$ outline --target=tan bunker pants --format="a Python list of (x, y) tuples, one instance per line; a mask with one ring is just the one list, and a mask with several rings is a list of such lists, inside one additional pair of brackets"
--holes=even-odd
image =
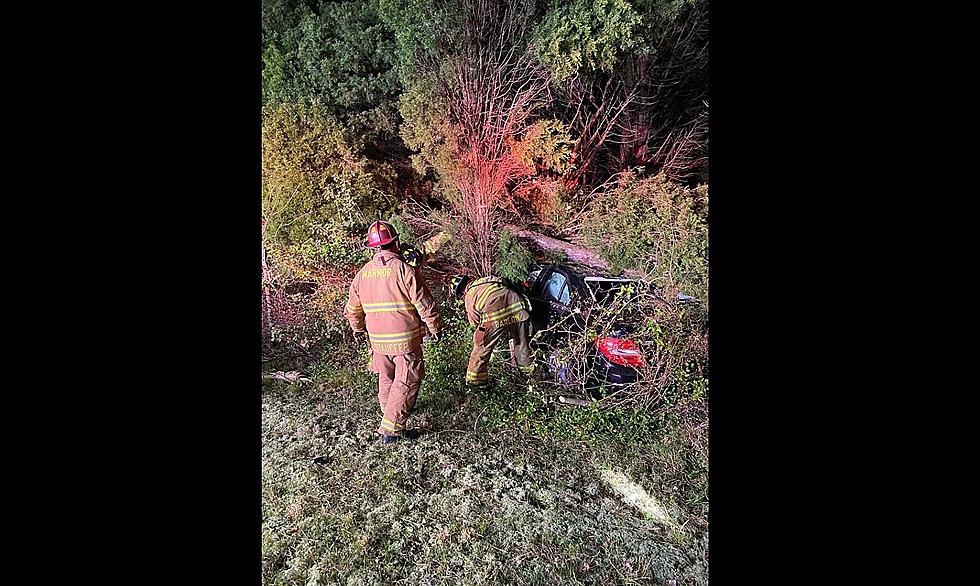
[(405, 429), (405, 423), (416, 400), (421, 381), (424, 375), (424, 362), (421, 353), (415, 352), (392, 356), (374, 352), (372, 358), (372, 370), (379, 374), (378, 398), (383, 417), (377, 432), (386, 435), (401, 435)]
[(465, 380), (467, 385), (480, 385), (488, 382), (488, 365), (494, 348), (500, 339), (508, 335), (512, 341), (511, 349), (518, 366), (526, 369), (533, 364), (530, 351), (531, 325), (531, 320), (518, 322), (495, 328), (489, 331), (481, 324), (474, 333), (473, 348), (469, 361)]

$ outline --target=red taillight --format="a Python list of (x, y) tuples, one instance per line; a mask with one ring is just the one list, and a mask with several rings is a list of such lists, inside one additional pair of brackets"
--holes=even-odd
[(607, 359), (614, 364), (628, 366), (637, 367), (645, 365), (642, 352), (633, 340), (610, 337), (598, 337), (595, 342), (596, 346)]

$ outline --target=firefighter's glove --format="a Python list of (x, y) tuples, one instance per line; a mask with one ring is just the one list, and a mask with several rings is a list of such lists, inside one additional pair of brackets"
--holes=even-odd
[(363, 331), (354, 332), (354, 337), (356, 345), (367, 345), (368, 341), (367, 333)]
[(442, 338), (443, 336), (441, 331), (436, 331), (438, 332), (434, 332), (430, 333), (429, 337), (429, 341), (434, 343), (439, 342)]

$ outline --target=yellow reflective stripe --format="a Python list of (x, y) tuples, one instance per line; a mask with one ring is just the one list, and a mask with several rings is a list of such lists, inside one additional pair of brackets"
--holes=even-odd
[(395, 337), (417, 333), (422, 330), (421, 326), (412, 330), (400, 332), (380, 333), (374, 333), (370, 334), (372, 338), (384, 338)]
[(515, 307), (518, 311), (523, 308), (522, 302), (518, 301), (508, 306), (495, 311), (491, 313), (486, 314), (485, 318), (489, 320), (490, 319), (494, 319), (499, 316), (503, 316), (508, 311), (507, 315), (514, 313)]
[(363, 307), (379, 307), (397, 305), (406, 305), (410, 306), (413, 304), (409, 301), (405, 300), (396, 300), (392, 301), (379, 302), (367, 303), (363, 303)]
[(383, 421), (380, 426), (387, 430), (398, 433), (399, 430), (392, 427), (388, 425)]
[(403, 334), (399, 337), (395, 338), (378, 338), (374, 336), (370, 336), (371, 341), (377, 343), (384, 344), (409, 341), (412, 340), (420, 335), (418, 332), (413, 332), (415, 333)]
[(346, 305), (346, 309), (347, 311), (353, 313), (363, 311), (361, 305), (355, 306)]
[(404, 305), (400, 306), (379, 307), (375, 308), (368, 308), (363, 311), (366, 313), (391, 312), (406, 311), (410, 311), (417, 310), (415, 306), (411, 305)]
[(379, 334), (369, 334), (369, 336), (372, 341), (386, 342), (393, 342), (410, 340), (422, 333), (422, 327), (406, 332)]
[(521, 306), (506, 313), (497, 315), (491, 318), (487, 318), (486, 322), (487, 321), (499, 321), (519, 313), (524, 310)]
[(481, 285), (489, 281), (492, 277), (483, 277), (476, 280), (471, 284), (469, 286), (467, 290), (467, 295), (475, 294), (476, 288)]
[(404, 332), (370, 334), (372, 338), (386, 339), (387, 338), (398, 337), (420, 333), (423, 329), (421, 326), (412, 330)]
[(491, 284), (486, 287), (486, 289), (481, 296), (476, 305), (482, 309), (488, 297), (493, 293), (499, 291), (503, 289), (503, 287), (493, 284)]
[(489, 320), (490, 318), (484, 313), (483, 308), (489, 295), (504, 288), (495, 284), (490, 284), (482, 294), (480, 298), (474, 304), (474, 308), (481, 317), (479, 321), (484, 322)]
[(480, 380), (488, 378), (488, 372), (477, 373), (467, 370), (466, 375), (466, 380)]
[(393, 426), (395, 430), (404, 428), (404, 426), (391, 421), (386, 418), (383, 418), (382, 423), (387, 423), (392, 426)]
[(518, 313), (525, 310), (524, 304), (520, 303), (516, 303), (505, 310), (501, 310), (501, 312), (494, 314), (493, 318), (497, 319)]

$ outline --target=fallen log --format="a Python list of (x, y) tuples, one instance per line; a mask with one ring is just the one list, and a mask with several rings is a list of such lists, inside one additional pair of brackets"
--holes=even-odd
[(547, 251), (562, 252), (570, 260), (577, 263), (606, 271), (610, 270), (609, 264), (596, 253), (588, 249), (529, 230), (512, 225), (505, 225), (504, 228), (519, 238), (531, 240), (540, 248)]
[[(607, 274), (611, 272), (611, 266), (597, 253), (587, 248), (564, 241), (530, 230), (507, 224), (502, 227), (519, 238), (532, 241), (540, 249), (553, 252), (561, 252), (573, 263), (599, 270)], [(622, 275), (629, 278), (638, 279), (645, 277), (642, 273), (632, 270), (625, 270)]]

